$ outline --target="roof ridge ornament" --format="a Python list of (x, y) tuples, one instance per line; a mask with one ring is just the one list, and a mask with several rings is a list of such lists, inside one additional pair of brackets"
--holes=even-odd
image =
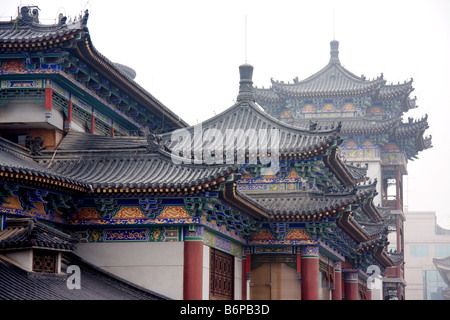
[(32, 5), (27, 5), (20, 8), (20, 14), (19, 12), (18, 18), (20, 21), (22, 25), (30, 25), (34, 23), (39, 24), (39, 10), (38, 6)]
[(245, 64), (239, 66), (240, 77), (240, 81), (239, 92), (237, 99), (238, 102), (249, 101), (255, 102), (255, 94), (253, 86), (252, 78), (253, 70), (253, 66), (249, 64), (245, 63)]
[(158, 151), (162, 150), (163, 146), (162, 140), (160, 136), (160, 135), (153, 133), (148, 127), (144, 127), (142, 130), (145, 138), (147, 140), (147, 144), (146, 148), (148, 149), (149, 153), (154, 153)]
[(332, 64), (340, 64), (339, 55), (339, 41), (335, 40), (332, 40), (330, 43), (330, 59), (329, 63)]

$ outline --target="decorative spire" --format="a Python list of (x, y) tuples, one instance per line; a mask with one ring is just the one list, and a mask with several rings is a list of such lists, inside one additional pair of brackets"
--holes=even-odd
[(253, 70), (253, 66), (249, 64), (244, 64), (240, 66), (239, 65), (240, 79), (239, 93), (237, 99), (238, 102), (245, 101), (255, 101), (255, 96), (252, 79)]
[(340, 64), (339, 55), (339, 49), (338, 51), (339, 46), (339, 42), (336, 40), (332, 40), (330, 43), (330, 62), (328, 63), (335, 64)]

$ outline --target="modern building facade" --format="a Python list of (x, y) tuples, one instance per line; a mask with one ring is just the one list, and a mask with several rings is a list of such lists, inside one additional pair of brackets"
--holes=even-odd
[(445, 264), (445, 260), (450, 256), (450, 230), (441, 227), (437, 224), (435, 212), (413, 212), (407, 211), (405, 225), (405, 274), (408, 285), (406, 289), (407, 300), (440, 300), (444, 299), (446, 290), (448, 291), (448, 284), (444, 279), (439, 268), (443, 268)]

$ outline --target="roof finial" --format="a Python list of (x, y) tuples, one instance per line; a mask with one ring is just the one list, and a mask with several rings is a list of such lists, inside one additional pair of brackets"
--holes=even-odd
[(339, 42), (336, 40), (332, 40), (330, 43), (330, 63), (333, 63), (340, 64), (339, 55), (339, 49), (338, 51), (339, 46)]
[(237, 101), (255, 101), (255, 96), (252, 79), (253, 70), (253, 66), (249, 64), (245, 63), (245, 64), (239, 66), (240, 78), (239, 95), (238, 93)]
[(247, 63), (247, 15), (245, 15), (245, 63)]

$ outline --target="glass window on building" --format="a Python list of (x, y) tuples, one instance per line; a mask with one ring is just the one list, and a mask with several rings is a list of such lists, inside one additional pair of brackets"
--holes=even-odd
[(445, 300), (442, 294), (442, 292), (447, 286), (443, 280), (440, 274), (437, 270), (423, 270), (423, 280), (424, 286), (423, 284), (424, 296), (424, 300)]
[(411, 245), (410, 248), (410, 256), (415, 257), (428, 257), (429, 255), (429, 250), (427, 245)]
[(436, 245), (435, 248), (435, 257), (446, 257), (450, 256), (450, 245)]

